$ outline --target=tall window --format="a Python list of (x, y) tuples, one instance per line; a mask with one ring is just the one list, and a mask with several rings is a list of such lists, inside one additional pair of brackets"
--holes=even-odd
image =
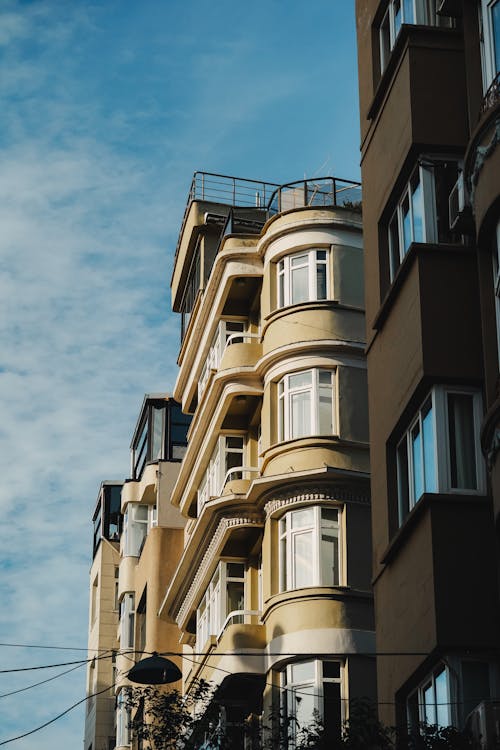
[(123, 554), (126, 556), (140, 556), (141, 550), (148, 531), (148, 506), (135, 503), (129, 503), (126, 508), (124, 515), (124, 531)]
[(435, 669), (409, 698), (407, 704), (409, 728), (417, 731), (419, 724), (436, 725), (440, 727), (446, 727), (452, 725), (452, 705), (450, 695), (450, 676), (448, 670), (445, 666), (441, 665)]
[(134, 648), (135, 624), (135, 598), (133, 593), (125, 593), (120, 603), (120, 648)]
[(333, 370), (312, 369), (287, 375), (278, 383), (279, 414), (278, 427), (278, 440), (284, 440), (298, 438), (310, 435), (332, 435), (335, 431), (334, 406), (334, 374)]
[(480, 6), (481, 50), (482, 54), (483, 84), (484, 92), (488, 89), (500, 71), (500, 0), (481, 0)]
[(289, 511), (279, 522), (280, 566), (280, 591), (315, 586), (339, 586), (340, 576), (339, 532), (339, 509), (315, 506)]
[(130, 731), (129, 727), (131, 718), (130, 708), (128, 706), (128, 689), (124, 687), (117, 696), (116, 709), (116, 747), (128, 746), (131, 742)]
[(289, 664), (281, 673), (281, 710), (284, 721), (288, 729), (290, 745), (293, 747), (300, 739), (301, 730), (312, 724), (317, 716), (321, 722), (324, 730), (325, 747), (329, 747), (334, 742), (340, 739), (342, 720), (342, 698), (341, 681), (342, 667), (339, 661), (327, 661), (313, 660)]
[(500, 220), (497, 225), (492, 244), (493, 274), (495, 302), (496, 320), (497, 336), (497, 343), (499, 362), (500, 364)]
[(449, 228), (449, 211), (448, 200), (450, 193), (458, 178), (459, 166), (457, 160), (430, 160), (423, 156), (405, 188), (388, 225), (388, 239), (390, 259), (390, 274), (392, 279), (413, 242), (422, 243), (437, 243), (456, 242), (460, 238)]
[(481, 415), (481, 400), (479, 392), (450, 389), (439, 386), (434, 388), (426, 399), (397, 447), (397, 459), (400, 523), (424, 493), (447, 492), (475, 493), (484, 491), (484, 470), (479, 443), (479, 434)]
[(390, 0), (385, 14), (379, 28), (381, 71), (385, 69), (396, 40), (403, 24), (418, 24), (434, 26), (451, 25), (451, 20), (437, 14), (437, 0)]
[(205, 503), (212, 497), (219, 497), (225, 485), (230, 479), (242, 479), (244, 468), (244, 437), (233, 435), (220, 435), (201, 484), (198, 490), (198, 513), (200, 513)]
[(202, 599), (197, 610), (197, 650), (202, 649), (209, 636), (218, 636), (228, 621), (232, 623), (242, 623), (244, 619), (244, 581), (245, 567), (244, 563), (238, 562), (221, 561), (218, 566)]
[(245, 322), (241, 320), (230, 320), (222, 319), (219, 323), (200, 375), (200, 379), (198, 383), (198, 395), (200, 397), (204, 390), (212, 370), (218, 370), (223, 354), (228, 343), (242, 343), (244, 339), (238, 335), (245, 331)]
[(308, 249), (283, 258), (278, 262), (277, 271), (278, 288), (277, 292), (278, 308), (303, 302), (328, 299), (328, 262), (329, 252), (325, 249)]

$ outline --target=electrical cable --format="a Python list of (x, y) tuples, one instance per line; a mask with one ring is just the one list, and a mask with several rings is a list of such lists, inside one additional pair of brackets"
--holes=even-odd
[(90, 695), (78, 701), (52, 719), (35, 728), (15, 737), (10, 738), (6, 740), (0, 741), (0, 747), (26, 737), (31, 735), (50, 725), (67, 714), (75, 708), (90, 699), (106, 692), (115, 687), (115, 683), (108, 686), (104, 689)]
[[(18, 668), (4, 669), (0, 670), (0, 674), (6, 674), (29, 671), (39, 670), (48, 668), (52, 668), (64, 666), (81, 665), (86, 664), (96, 659), (98, 660), (106, 658), (112, 658), (113, 654), (109, 654), (107, 655), (103, 655), (84, 660), (74, 661), (29, 667)], [(109, 652), (109, 649), (106, 650)]]
[(57, 679), (84, 666), (84, 664), (80, 664), (51, 677), (28, 686), (11, 691), (0, 695), (0, 699), (23, 692), (44, 684)]

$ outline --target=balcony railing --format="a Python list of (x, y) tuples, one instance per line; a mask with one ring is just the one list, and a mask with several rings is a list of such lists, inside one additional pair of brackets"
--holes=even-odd
[(225, 620), (217, 635), (217, 639), (218, 641), (229, 624), (250, 624), (250, 618), (255, 617), (261, 618), (262, 614), (261, 610), (236, 610), (229, 613)]
[(498, 72), (492, 82), (485, 94), (483, 98), (481, 109), (481, 115), (489, 109), (494, 107), (500, 99), (500, 72)]
[(361, 210), (361, 183), (329, 177), (316, 179), (302, 180), (282, 185), (275, 190), (268, 204), (268, 215), (272, 216), (278, 213), (292, 209), (304, 207), (323, 207), (340, 206), (357, 210)]

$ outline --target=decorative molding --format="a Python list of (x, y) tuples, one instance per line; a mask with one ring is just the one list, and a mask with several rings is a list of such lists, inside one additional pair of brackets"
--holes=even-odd
[(188, 616), (190, 611), (196, 606), (195, 601), (198, 592), (204, 581), (210, 574), (214, 559), (217, 557), (222, 546), (226, 535), (229, 531), (239, 527), (254, 527), (258, 528), (264, 526), (264, 520), (261, 515), (256, 513), (255, 515), (249, 514), (244, 517), (233, 517), (223, 518), (219, 523), (212, 537), (197, 569), (188, 590), (176, 615), (176, 620), (179, 625), (184, 622)]
[(305, 492), (289, 491), (275, 496), (265, 504), (264, 509), (267, 519), (284, 508), (298, 504), (309, 503), (350, 502), (366, 504), (370, 504), (370, 499), (368, 495), (361, 492), (357, 492), (347, 488), (333, 485), (331, 488), (325, 489), (324, 487), (312, 488)]

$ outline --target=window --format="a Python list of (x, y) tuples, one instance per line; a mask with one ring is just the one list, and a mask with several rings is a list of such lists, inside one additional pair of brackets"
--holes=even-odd
[(135, 611), (134, 609), (135, 603), (135, 598), (133, 593), (125, 593), (120, 604), (120, 648), (134, 648)]
[(486, 93), (500, 71), (500, 0), (482, 0), (479, 7), (480, 13), (481, 45), (481, 49), (483, 80), (483, 88)]
[(450, 25), (451, 20), (437, 14), (437, 0), (390, 0), (385, 14), (379, 28), (381, 72), (385, 69), (396, 40), (403, 24), (419, 24), (433, 26)]
[(114, 609), (116, 612), (119, 608), (119, 566), (114, 566)]
[(481, 415), (481, 398), (479, 392), (470, 390), (463, 391), (439, 386), (434, 388), (423, 404), (397, 447), (397, 465), (400, 524), (424, 493), (449, 492), (475, 493), (484, 491), (484, 469), (479, 446), (479, 435)]
[(131, 740), (130, 733), (130, 719), (131, 721), (130, 709), (127, 704), (128, 700), (128, 692), (127, 688), (123, 688), (117, 696), (116, 715), (116, 746), (119, 747), (130, 745)]
[(97, 616), (98, 606), (98, 574), (94, 579), (92, 584), (91, 595), (91, 625), (95, 622)]
[(242, 343), (244, 338), (238, 335), (245, 331), (245, 322), (241, 320), (230, 320), (222, 319), (219, 323), (200, 375), (200, 379), (198, 385), (198, 396), (200, 397), (206, 386), (212, 370), (218, 370), (223, 354), (228, 343)]
[(134, 556), (139, 557), (141, 552), (144, 541), (147, 535), (148, 523), (148, 506), (135, 503), (128, 504), (124, 514), (124, 556)]
[(340, 739), (342, 720), (342, 696), (341, 683), (342, 667), (340, 662), (316, 660), (289, 664), (281, 673), (281, 713), (287, 729), (291, 748), (300, 740), (300, 732), (314, 721), (317, 716), (323, 725), (324, 733), (325, 747), (329, 747)]
[(449, 213), (448, 198), (452, 189), (458, 178), (459, 170), (458, 162), (452, 159), (444, 161), (432, 160), (422, 157), (405, 188), (388, 225), (388, 239), (390, 263), (390, 276), (392, 280), (412, 243), (443, 243), (460, 241), (460, 237), (449, 229)]
[(335, 430), (334, 407), (334, 374), (332, 370), (312, 369), (287, 375), (278, 384), (279, 413), (278, 428), (278, 440), (294, 439), (310, 435), (333, 435)]
[(146, 626), (147, 604), (147, 589), (146, 586), (137, 607), (137, 620), (138, 642), (138, 650), (142, 652), (145, 651), (146, 645)]
[(337, 508), (314, 506), (299, 509), (286, 513), (279, 523), (280, 565), (280, 591), (313, 586), (338, 586), (340, 579), (339, 531), (339, 512)]
[(278, 285), (277, 296), (278, 308), (303, 302), (328, 299), (328, 270), (327, 261), (330, 253), (325, 249), (309, 249), (283, 258), (277, 263), (277, 277)]
[(221, 561), (218, 566), (203, 597), (197, 610), (197, 650), (201, 650), (210, 636), (218, 636), (229, 621), (233, 623), (242, 623), (244, 616), (244, 581), (245, 567), (244, 563), (238, 562)]
[(133, 480), (139, 480), (147, 464), (161, 460), (175, 461), (183, 458), (187, 444), (187, 432), (191, 421), (191, 417), (182, 413), (181, 405), (174, 401), (161, 398), (148, 398), (144, 408), (133, 438), (131, 458), (131, 471)]
[(201, 484), (198, 490), (198, 513), (200, 513), (205, 503), (212, 497), (220, 496), (226, 483), (230, 480), (243, 478), (244, 462), (244, 436), (220, 435)]
[(441, 664), (419, 687), (408, 699), (407, 704), (408, 721), (410, 729), (417, 730), (420, 724), (436, 725), (440, 727), (446, 727), (452, 725), (452, 704), (450, 696), (450, 679), (448, 669)]
[(184, 339), (189, 323), (192, 311), (194, 307), (198, 292), (201, 285), (201, 256), (199, 244), (195, 250), (188, 276), (181, 305), (181, 311), (182, 315), (181, 324), (181, 341)]
[(494, 293), (495, 297), (496, 325), (497, 329), (497, 343), (499, 362), (500, 364), (500, 220), (497, 225), (495, 234), (493, 240), (492, 254), (493, 264)]

